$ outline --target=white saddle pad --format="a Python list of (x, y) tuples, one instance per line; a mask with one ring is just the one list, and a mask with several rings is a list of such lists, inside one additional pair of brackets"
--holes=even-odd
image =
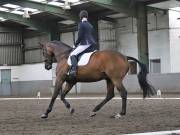
[[(87, 65), (91, 56), (95, 51), (96, 53), (96, 50), (93, 52), (86, 53), (81, 56), (79, 61), (78, 62), (78, 66), (82, 66)], [(69, 66), (73, 65), (71, 64), (70, 55), (67, 62)]]

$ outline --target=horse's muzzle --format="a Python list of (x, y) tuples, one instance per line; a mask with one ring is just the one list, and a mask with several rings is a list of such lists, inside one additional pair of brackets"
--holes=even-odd
[(45, 64), (45, 69), (48, 70), (52, 69), (52, 65), (50, 64)]

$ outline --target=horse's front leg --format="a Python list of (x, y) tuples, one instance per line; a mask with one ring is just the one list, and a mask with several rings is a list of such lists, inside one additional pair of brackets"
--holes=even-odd
[(66, 82), (65, 88), (63, 90), (61, 94), (60, 92), (60, 98), (66, 107), (70, 112), (72, 115), (74, 113), (74, 109), (72, 108), (70, 104), (65, 98), (65, 97), (72, 88), (74, 85), (74, 83), (72, 83)]
[(57, 81), (55, 87), (54, 92), (49, 105), (45, 113), (41, 115), (41, 118), (47, 118), (49, 113), (52, 111), (52, 108), (57, 97), (60, 91), (61, 89), (62, 91), (62, 84), (64, 83), (58, 82), (57, 84)]

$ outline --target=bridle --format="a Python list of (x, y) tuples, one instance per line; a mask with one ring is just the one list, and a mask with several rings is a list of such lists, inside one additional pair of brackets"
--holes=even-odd
[(44, 47), (42, 49), (43, 53), (42, 51), (44, 58), (44, 62), (50, 64), (52, 64), (53, 60), (52, 61), (52, 56), (48, 55), (47, 50), (47, 49), (48, 48)]

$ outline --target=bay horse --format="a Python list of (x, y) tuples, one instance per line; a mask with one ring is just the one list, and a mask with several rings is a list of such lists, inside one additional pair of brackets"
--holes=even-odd
[[(70, 67), (68, 66), (67, 61), (69, 55), (73, 48), (64, 43), (57, 41), (52, 41), (50, 42), (40, 43), (40, 44), (44, 58), (45, 65), (45, 69), (50, 70), (48, 69), (52, 69), (53, 57), (55, 57), (57, 61), (56, 74), (56, 79), (54, 92), (51, 100), (46, 112), (41, 115), (41, 118), (47, 118), (49, 114), (52, 110), (53, 105), (58, 95), (59, 95), (66, 108), (69, 109), (70, 113), (74, 113), (74, 109), (72, 108), (70, 104), (65, 98), (67, 94), (76, 83), (77, 82), (94, 82), (102, 80), (106, 80), (107, 86), (107, 94), (104, 100), (94, 108), (90, 115), (91, 117), (96, 115), (96, 112), (100, 110), (104, 105), (114, 97), (114, 87), (116, 87), (120, 94), (122, 98), (122, 108), (121, 112), (116, 116), (126, 115), (126, 111), (127, 91), (122, 82), (129, 69), (129, 60), (134, 61), (139, 64), (140, 68), (140, 72), (138, 74), (138, 79), (140, 86), (143, 91), (143, 96), (144, 98), (151, 95), (155, 95), (155, 88), (148, 83), (146, 77), (148, 72), (146, 66), (142, 63), (133, 57), (125, 56), (118, 52), (108, 50), (100, 51), (93, 53), (87, 65), (78, 67), (77, 76), (76, 81), (72, 82), (68, 80), (67, 73)], [(62, 87), (65, 82), (66, 82), (64, 89)]]

